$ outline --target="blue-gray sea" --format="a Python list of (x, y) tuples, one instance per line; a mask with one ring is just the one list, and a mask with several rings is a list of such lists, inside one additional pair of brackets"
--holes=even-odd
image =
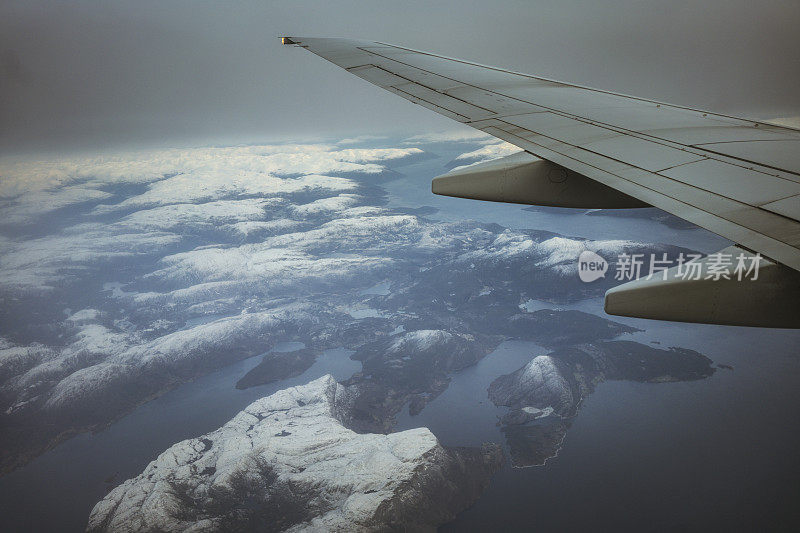
[[(800, 333), (790, 331), (673, 323), (613, 318), (644, 330), (629, 337), (640, 342), (695, 349), (731, 369), (718, 369), (711, 378), (692, 382), (653, 384), (605, 381), (587, 398), (571, 426), (559, 452), (543, 466), (518, 469), (505, 464), (479, 501), (441, 529), (445, 531), (688, 530), (755, 530), (788, 529), (800, 522)], [(141, 472), (148, 462), (175, 442), (216, 429), (252, 401), (288, 386), (305, 383), (328, 372), (343, 380), (361, 367), (344, 349), (329, 350), (301, 376), (240, 391), (234, 385), (260, 358), (249, 358), (181, 386), (149, 402), (98, 433), (77, 435), (0, 480), (0, 503), (5, 531), (82, 531), (92, 506), (113, 486)], [(445, 220), (469, 218), (516, 228), (543, 229), (570, 236), (676, 244), (705, 252), (717, 251), (727, 242), (701, 229), (674, 229), (658, 222), (605, 216), (587, 217), (582, 211), (524, 210), (523, 206), (477, 202), (432, 196), (429, 182), (463, 149), (443, 144), (428, 147), (437, 156), (401, 168), (396, 178), (384, 184), (391, 205), (409, 207), (432, 206), (439, 210), (428, 217)], [(416, 416), (399, 415), (397, 430), (427, 425), (445, 445), (464, 446), (504, 441), (496, 422), (502, 412), (488, 401), (485, 388), (499, 375), (512, 372), (546, 349), (531, 342), (507, 341), (477, 364), (454, 375), (448, 389)], [(567, 307), (603, 315), (601, 299), (596, 297)], [(553, 307), (547, 302), (531, 302), (530, 309)], [(277, 351), (298, 347), (278, 345)]]

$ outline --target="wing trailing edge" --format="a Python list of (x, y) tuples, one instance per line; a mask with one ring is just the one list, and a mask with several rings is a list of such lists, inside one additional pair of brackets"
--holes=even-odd
[[(649, 204), (712, 231), (748, 250), (763, 253), (761, 279), (746, 281), (680, 279), (675, 271), (666, 279), (633, 281), (607, 292), (606, 309), (609, 313), (654, 319), (770, 327), (800, 327), (800, 315), (797, 311), (800, 271), (800, 130), (566, 83), (379, 42), (283, 36), (282, 43), (306, 49), (370, 83), (421, 106), (510, 143), (527, 152), (496, 163), (451, 172), (434, 180), (433, 193), (485, 200), (568, 207), (638, 207)], [(561, 171), (567, 171), (567, 180), (558, 182)], [(543, 159), (534, 162), (531, 153)]]

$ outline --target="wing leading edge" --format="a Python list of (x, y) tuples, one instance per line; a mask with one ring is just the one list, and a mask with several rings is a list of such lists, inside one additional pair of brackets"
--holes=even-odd
[[(800, 130), (687, 108), (550, 80), (378, 42), (319, 38), (284, 37), (282, 42), (303, 47), (371, 83), (436, 112), (511, 143), (548, 162), (550, 166), (530, 164), (521, 170), (518, 160), (503, 165), (502, 173), (437, 178), (433, 186), (434, 192), (462, 197), (547, 205), (571, 205), (565, 198), (584, 204), (594, 198), (600, 204), (617, 203), (619, 207), (647, 204), (656, 206), (738, 243), (742, 248), (760, 253), (778, 267), (769, 278), (795, 288), (800, 280)], [(630, 283), (617, 288), (606, 300), (607, 312), (635, 316), (681, 320), (680, 316), (660, 317), (649, 304), (638, 307), (627, 297), (624, 309), (612, 304)], [(746, 309), (741, 317), (730, 318), (722, 312), (701, 321), (694, 315), (686, 320), (745, 325), (772, 325), (768, 320), (748, 321)], [(552, 175), (570, 176), (570, 189), (546, 184), (545, 171)], [(774, 322), (775, 327), (794, 327), (784, 319)], [(525, 191), (526, 183), (537, 190), (536, 195)], [(512, 181), (516, 196), (507, 194)], [(639, 285), (635, 294), (645, 296)], [(687, 299), (698, 292), (687, 291)], [(513, 167), (514, 179), (508, 177)]]

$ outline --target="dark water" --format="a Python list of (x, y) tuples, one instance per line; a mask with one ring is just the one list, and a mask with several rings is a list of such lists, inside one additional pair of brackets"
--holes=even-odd
[[(649, 384), (626, 382), (605, 382), (589, 397), (570, 428), (558, 456), (549, 460), (545, 466), (520, 469), (504, 466), (482, 498), (443, 531), (483, 531), (498, 527), (503, 531), (626, 530), (755, 530), (786, 529), (800, 518), (797, 502), (800, 497), (800, 460), (796, 451), (800, 442), (800, 362), (797, 333), (714, 326), (667, 325), (630, 337), (644, 343), (656, 338), (666, 343), (700, 349), (715, 361), (735, 367), (733, 371), (720, 369), (709, 379), (687, 383)], [(401, 419), (403, 427), (428, 426), (446, 444), (478, 444), (486, 441), (503, 442), (500, 432), (489, 425), (498, 413), (486, 398), (486, 388), (493, 377), (545, 351), (524, 343), (506, 343), (478, 365), (456, 375), (449, 389), (417, 416)]]
[[(138, 475), (151, 460), (174, 443), (203, 434), (222, 425), (253, 401), (287, 387), (303, 384), (329, 373), (338, 379), (346, 379), (360, 368), (360, 364), (348, 358), (353, 351), (342, 349), (326, 350), (309, 369), (300, 376), (240, 391), (234, 387), (236, 382), (261, 360), (261, 355), (241, 361), (182, 386), (144, 405), (106, 429), (95, 434), (78, 435), (36, 459), (26, 466), (0, 478), (0, 521), (5, 531), (83, 531), (91, 508), (112, 488), (128, 478)], [(281, 343), (274, 348), (279, 352), (302, 348), (302, 343)]]
[(442, 444), (454, 446), (478, 446), (485, 442), (502, 442), (502, 436), (496, 424), (498, 418), (505, 413), (505, 409), (495, 407), (486, 396), (486, 390), (491, 382), (499, 375), (512, 372), (524, 365), (530, 360), (532, 355), (547, 353), (547, 350), (532, 342), (516, 341), (506, 341), (474, 366), (465, 369), (454, 376), (447, 390), (425, 407), (422, 413), (411, 417), (407, 411), (397, 417), (397, 430), (401, 430), (424, 426), (432, 430)]
[[(567, 434), (559, 454), (541, 467), (518, 469), (505, 465), (482, 498), (442, 531), (621, 531), (687, 531), (796, 530), (800, 517), (800, 332), (792, 331), (663, 322), (610, 317), (646, 331), (626, 337), (640, 342), (691, 348), (707, 355), (716, 363), (734, 366), (734, 370), (719, 369), (710, 379), (688, 383), (646, 384), (627, 382), (603, 382), (587, 400)], [(728, 242), (702, 229), (676, 230), (657, 222), (604, 216), (590, 217), (574, 210), (532, 212), (513, 206), (430, 196), (424, 175), (437, 174), (436, 161), (426, 161), (418, 172), (408, 172), (418, 182), (410, 188), (406, 179), (389, 185), (391, 199), (399, 205), (414, 202), (440, 208), (434, 217), (446, 220), (471, 218), (518, 228), (532, 228), (597, 239), (623, 239), (674, 244), (705, 252), (718, 251)], [(488, 441), (503, 442), (498, 428), (489, 426), (502, 411), (492, 407), (485, 390), (495, 376), (517, 369), (532, 356), (547, 352), (527, 343), (506, 343), (479, 364), (456, 375), (449, 389), (417, 416), (400, 418), (401, 427), (428, 426), (445, 444), (466, 445)], [(591, 299), (566, 307), (603, 315), (603, 299)], [(529, 309), (556, 307), (542, 302), (530, 302)]]
[[(587, 399), (568, 432), (560, 452), (544, 466), (521, 469), (503, 467), (479, 502), (442, 529), (446, 531), (691, 530), (759, 530), (788, 529), (800, 520), (800, 345), (800, 332), (670, 323), (614, 318), (646, 330), (628, 337), (639, 342), (692, 348), (735, 370), (720, 369), (709, 379), (688, 383), (656, 384), (605, 382)], [(199, 379), (146, 404), (103, 431), (93, 435), (78, 435), (0, 481), (0, 519), (5, 531), (82, 531), (91, 508), (109, 488), (139, 473), (149, 461), (175, 442), (216, 429), (252, 401), (285, 387), (305, 383), (328, 372), (342, 380), (359, 368), (346, 350), (329, 350), (300, 377), (242, 391), (234, 389), (235, 382), (260, 360), (251, 358)], [(591, 216), (567, 210), (562, 213), (523, 211), (520, 206), (476, 202), (431, 196), (430, 177), (445, 172), (444, 164), (465, 149), (441, 146), (439, 157), (402, 168), (407, 177), (386, 184), (392, 206), (432, 205), (440, 210), (431, 217), (443, 220), (477, 219), (517, 228), (545, 229), (567, 235), (676, 244), (711, 253), (725, 246), (726, 241), (700, 229), (676, 230), (655, 222)], [(494, 378), (514, 370), (545, 350), (533, 343), (505, 342), (478, 364), (455, 375), (448, 389), (417, 416), (400, 415), (397, 429), (428, 426), (445, 445), (475, 445), (488, 441), (503, 442), (495, 420), (504, 412), (490, 404), (485, 389)], [(602, 299), (580, 302), (570, 307), (602, 315)], [(529, 302), (529, 309), (549, 307), (545, 302)], [(381, 284), (370, 290), (381, 293), (389, 289)]]

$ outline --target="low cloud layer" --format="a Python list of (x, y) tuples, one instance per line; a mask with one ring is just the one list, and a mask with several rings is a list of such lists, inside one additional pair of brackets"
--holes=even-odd
[[(17, 320), (0, 340), (0, 395), (6, 415), (59, 410), (90, 401), (105, 391), (136, 380), (152, 365), (180, 374), (185, 364), (198, 365), (207, 357), (258, 339), (266, 332), (321, 320), (327, 313), (348, 313), (346, 304), (355, 286), (365, 288), (382, 280), (420, 271), (421, 265), (523, 260), (566, 275), (581, 249), (617, 250), (633, 243), (619, 242), (594, 243), (560, 238), (539, 239), (526, 233), (487, 227), (471, 222), (439, 223), (383, 206), (384, 190), (375, 184), (393, 175), (390, 167), (425, 156), (416, 137), (389, 147), (367, 148), (325, 144), (220, 147), (127, 153), (68, 159), (21, 159), (0, 168), (6, 178), (1, 185), (0, 293), (7, 304), (7, 320)], [(457, 161), (496, 157), (509, 152), (509, 146), (470, 137), (472, 144)], [(444, 134), (430, 140), (460, 142), (459, 135)], [(44, 329), (31, 320), (40, 320), (49, 325)]]

